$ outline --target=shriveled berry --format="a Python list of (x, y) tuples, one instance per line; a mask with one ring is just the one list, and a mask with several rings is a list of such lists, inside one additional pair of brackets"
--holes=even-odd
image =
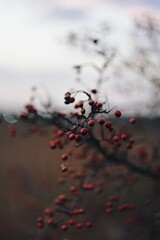
[(65, 93), (65, 97), (64, 98), (66, 101), (70, 99), (71, 94), (72, 93), (69, 92)]
[(97, 91), (96, 89), (92, 89), (91, 91), (94, 95), (95, 93), (96, 95)]
[(85, 114), (86, 110), (83, 108), (81, 108), (81, 114)]

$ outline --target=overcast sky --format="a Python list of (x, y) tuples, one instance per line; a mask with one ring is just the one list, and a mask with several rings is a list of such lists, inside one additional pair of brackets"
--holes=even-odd
[[(153, 12), (158, 15), (160, 7), (160, 0), (80, 0), (0, 0), (0, 110), (11, 109), (20, 110), (25, 103), (29, 99), (31, 86), (36, 85), (40, 90), (43, 96), (49, 92), (52, 96), (54, 102), (58, 105), (63, 105), (63, 93), (74, 86), (80, 88), (80, 85), (75, 85), (75, 74), (72, 68), (73, 65), (86, 61), (86, 56), (78, 50), (73, 50), (65, 44), (64, 37), (67, 33), (73, 30), (80, 31), (85, 27), (92, 27), (97, 25), (102, 22), (107, 21), (114, 27), (119, 42), (127, 41), (127, 35), (132, 26), (132, 17), (147, 11), (153, 14)], [(109, 91), (109, 98), (111, 102), (115, 99), (116, 93)], [(124, 98), (117, 99), (120, 105), (124, 106)]]

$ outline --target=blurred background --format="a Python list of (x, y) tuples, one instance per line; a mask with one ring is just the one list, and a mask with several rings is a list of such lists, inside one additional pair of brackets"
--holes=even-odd
[[(43, 104), (52, 103), (51, 107), (53, 111), (62, 109), (66, 110), (64, 103), (64, 95), (67, 90), (84, 89), (88, 91), (97, 87), (102, 97), (106, 98), (111, 107), (116, 106), (122, 111), (123, 116), (132, 116), (137, 118), (136, 127), (132, 129), (139, 144), (144, 141), (145, 147), (150, 153), (155, 145), (159, 150), (160, 139), (159, 135), (160, 95), (160, 0), (154, 0), (27, 0), (0, 0), (0, 112), (7, 121), (3, 121), (0, 116), (0, 208), (0, 239), (5, 240), (22, 239), (40, 239), (36, 225), (36, 217), (43, 215), (44, 208), (48, 207), (56, 195), (66, 191), (68, 184), (58, 187), (57, 180), (60, 174), (59, 169), (59, 162), (61, 158), (61, 152), (57, 150), (53, 153), (49, 148), (48, 143), (53, 136), (53, 131), (48, 127), (36, 132), (36, 126), (18, 121), (14, 115), (8, 115), (8, 113), (20, 113), (25, 105), (34, 101), (35, 105), (43, 109)], [(106, 226), (106, 218), (97, 220), (98, 231), (95, 227), (89, 236), (87, 232), (80, 233), (75, 231), (73, 235), (74, 239), (86, 239), (104, 239), (108, 238), (112, 240), (134, 239), (137, 234), (133, 219), (132, 231), (136, 234), (132, 236), (128, 228), (129, 235), (125, 236), (125, 223), (119, 216), (107, 222), (108, 230)], [(152, 180), (147, 181), (142, 179), (142, 183), (130, 188), (129, 193), (124, 193), (130, 199), (144, 207), (144, 200), (153, 195), (155, 184)], [(142, 219), (142, 236), (138, 234), (140, 240), (153, 239), (148, 233), (148, 229)], [(159, 200), (156, 194), (155, 199), (157, 199), (145, 213), (150, 217), (156, 207), (155, 202)], [(64, 239), (64, 236), (54, 236), (55, 232), (46, 239)], [(9, 132), (12, 127), (15, 138), (10, 136)], [(122, 125), (126, 126), (126, 120), (122, 118)], [(18, 122), (14, 125), (7, 125)], [(136, 153), (131, 151), (131, 155)]]
[(95, 88), (98, 75), (92, 68), (85, 68), (82, 74), (81, 81), (77, 81), (77, 76), (73, 66), (93, 62), (100, 67), (101, 61), (100, 56), (93, 56), (93, 49), (91, 49), (91, 39), (98, 38), (104, 49), (107, 51), (113, 50), (115, 55), (113, 60), (109, 65), (109, 69), (106, 70), (103, 82), (105, 86), (103, 87), (111, 105), (115, 105), (122, 109), (124, 113), (128, 115), (134, 113), (141, 115), (157, 115), (157, 107), (155, 111), (155, 89), (159, 87), (159, 18), (160, 2), (157, 0), (124, 1), (126, 0), (89, 0), (85, 1), (75, 0), (61, 0), (57, 1), (49, 0), (0, 0), (0, 31), (1, 35), (0, 40), (0, 111), (20, 111), (24, 105), (29, 100), (31, 87), (35, 86), (39, 89), (39, 93), (44, 100), (50, 95), (55, 108), (63, 105), (63, 96), (66, 91), (72, 89)]

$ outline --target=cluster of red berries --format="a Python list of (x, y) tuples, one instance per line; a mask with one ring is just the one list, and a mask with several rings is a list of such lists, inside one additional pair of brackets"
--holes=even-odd
[[(73, 146), (77, 147), (75, 152), (79, 152), (79, 146), (88, 145), (83, 143), (89, 143), (96, 134), (98, 135), (98, 142), (100, 147), (105, 151), (107, 150), (110, 156), (117, 152), (121, 155), (121, 149), (117, 148), (125, 145), (125, 149), (132, 149), (135, 142), (130, 133), (122, 128), (117, 130), (114, 126), (114, 121), (109, 111), (105, 110), (105, 104), (95, 101), (91, 94), (97, 94), (97, 90), (92, 90), (90, 94), (82, 91), (89, 98), (86, 100), (76, 102), (75, 95), (69, 92), (65, 93), (65, 104), (75, 103), (74, 108), (80, 112), (73, 113), (70, 115), (58, 114), (62, 119), (62, 129), (55, 127), (52, 129), (53, 137), (51, 141), (50, 139), (49, 145), (51, 149), (66, 149), (61, 155), (61, 162), (60, 167), (63, 177), (58, 178), (57, 181), (60, 185), (66, 183), (66, 178), (70, 176), (71, 180), (76, 180), (76, 183), (69, 186), (69, 194), (59, 194), (54, 200), (54, 220), (53, 217), (53, 211), (49, 210), (50, 209), (45, 210), (45, 216), (47, 217), (47, 224), (57, 228), (64, 232), (68, 231), (72, 225), (77, 229), (90, 228), (94, 225), (91, 221), (83, 221), (86, 219), (87, 213), (85, 204), (80, 207), (76, 205), (76, 199), (81, 199), (82, 194), (99, 194), (104, 192), (104, 180), (102, 183), (98, 183), (98, 176), (107, 176), (109, 171), (103, 156), (96, 151), (97, 155), (91, 156), (89, 152), (87, 159), (82, 153), (81, 158), (86, 158), (85, 165), (85, 170), (80, 170), (69, 167), (68, 163), (74, 156)], [(121, 203), (120, 196), (114, 195), (106, 199), (105, 206), (105, 211), (108, 215), (115, 211), (124, 212), (135, 209), (135, 204), (126, 202)], [(120, 181), (123, 184), (132, 184), (136, 182), (134, 178), (130, 178), (124, 173), (125, 177)], [(37, 227), (42, 228), (45, 226), (46, 222), (41, 216), (37, 220)], [(116, 118), (120, 118), (122, 114), (120, 110), (118, 109), (113, 113)], [(144, 150), (139, 148), (138, 153), (141, 158), (146, 157)], [(55, 218), (56, 213), (57, 211), (60, 217), (64, 217), (63, 222)], [(129, 119), (129, 124), (134, 124), (137, 120), (133, 117)], [(97, 134), (99, 129), (104, 130), (104, 134), (102, 134), (102, 140), (98, 134)], [(66, 151), (67, 144), (71, 147), (72, 151)], [(99, 196), (103, 198), (103, 193)], [(88, 151), (87, 148), (84, 148), (86, 152)], [(88, 111), (87, 106), (90, 106)], [(123, 147), (122, 152), (125, 151)], [(100, 126), (97, 129), (96, 126)], [(94, 143), (92, 142), (94, 149)], [(68, 238), (63, 239), (68, 240)]]
[(117, 203), (115, 207), (114, 205), (114, 202), (116, 202), (120, 199), (117, 197), (116, 198), (112, 198), (111, 200), (111, 198), (107, 201), (105, 207), (106, 205), (106, 213), (110, 214), (112, 213), (114, 208), (116, 208), (116, 210), (121, 212), (125, 210), (133, 210), (135, 208), (135, 204), (131, 203), (124, 203), (117, 206)]
[(127, 143), (126, 148), (129, 149), (127, 150), (132, 149), (133, 145), (135, 142), (135, 140), (134, 139), (129, 137), (130, 136), (126, 136), (128, 135), (124, 133), (120, 134), (117, 134), (112, 136), (112, 141), (115, 146), (120, 147), (122, 145), (122, 141), (127, 141)]
[[(54, 214), (52, 209), (48, 208), (47, 207), (44, 211), (44, 213), (47, 218), (47, 220), (46, 221), (48, 225), (53, 225), (54, 223), (53, 216)], [(45, 219), (42, 217), (37, 217), (37, 228), (43, 228), (45, 225)]]
[(76, 100), (75, 99), (74, 97), (71, 97), (71, 93), (70, 92), (66, 92), (68, 93), (65, 93), (65, 98), (64, 96), (65, 102), (63, 103), (68, 104), (72, 103)]
[(37, 113), (37, 109), (31, 104), (27, 104), (25, 107), (25, 108), (27, 111), (27, 113)]

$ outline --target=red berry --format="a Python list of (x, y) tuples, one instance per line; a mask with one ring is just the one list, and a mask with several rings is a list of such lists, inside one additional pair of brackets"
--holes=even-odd
[(61, 230), (63, 231), (67, 231), (68, 230), (68, 226), (66, 224), (62, 224), (64, 225), (61, 225)]
[(86, 135), (88, 133), (88, 129), (87, 128), (83, 128), (79, 131), (84, 135)]
[(72, 131), (67, 131), (66, 134), (69, 138), (70, 133), (71, 135), (72, 133)]
[(91, 91), (94, 95), (95, 93), (96, 95), (97, 91), (96, 89), (92, 89)]
[(102, 125), (106, 122), (105, 121), (104, 118), (99, 118), (98, 121), (99, 124)]
[(11, 126), (8, 127), (10, 136), (13, 137), (17, 134), (16, 133), (15, 127)]
[(79, 210), (78, 208), (78, 213), (81, 214), (85, 213), (85, 212), (84, 208), (80, 208)]
[(71, 133), (69, 136), (69, 139), (72, 140), (75, 138), (75, 134)]
[[(28, 114), (26, 112), (22, 112), (21, 114), (20, 112), (20, 118), (23, 119), (27, 119), (28, 118)], [(2, 118), (0, 118), (0, 122), (2, 122)]]
[(69, 221), (68, 219), (68, 223), (71, 225), (74, 225), (75, 224), (75, 220), (74, 219), (70, 219)]
[(52, 218), (49, 218), (47, 221), (48, 225), (52, 225), (54, 222)]
[(128, 209), (128, 204), (124, 203), (124, 204), (119, 205), (117, 209), (119, 211), (123, 211), (127, 209)]
[(67, 198), (66, 194), (60, 194), (58, 197), (60, 201), (64, 201), (68, 199)]
[(87, 228), (91, 228), (93, 226), (92, 222), (89, 221), (85, 223), (85, 225)]
[(37, 228), (41, 228), (40, 229), (44, 227), (44, 223), (39, 223), (39, 222), (36, 224)]
[(91, 119), (91, 120), (88, 121), (88, 125), (91, 127), (93, 127), (95, 125), (95, 121)]
[(109, 206), (106, 210), (107, 213), (110, 214), (112, 213), (113, 209), (110, 207)]
[(42, 217), (38, 217), (37, 220), (38, 223), (43, 223), (44, 221)]
[(128, 137), (127, 136), (126, 134), (121, 134), (121, 139), (124, 140)]
[(54, 144), (60, 144), (61, 142), (60, 138), (55, 138), (54, 142), (56, 143)]
[(64, 131), (63, 130), (59, 130), (57, 133), (57, 135), (61, 137), (62, 136), (64, 135)]
[(47, 207), (44, 211), (45, 215), (49, 216), (53, 216), (53, 212), (52, 209), (48, 208)]
[(61, 157), (63, 161), (66, 161), (68, 158), (67, 154), (62, 154), (62, 155)]
[(75, 139), (77, 142), (81, 140), (81, 138), (82, 138), (80, 134), (76, 134), (75, 137)]
[(130, 138), (129, 141), (130, 144), (134, 144), (135, 142), (136, 141), (132, 138)]
[(82, 229), (83, 228), (83, 224), (81, 223), (77, 223), (76, 226), (78, 229)]
[(79, 108), (82, 108), (83, 106), (83, 102), (79, 102), (78, 105)]
[(73, 106), (77, 109), (79, 107), (77, 103)]
[(74, 192), (77, 191), (77, 190), (76, 186), (70, 186), (70, 191)]
[(89, 105), (92, 106), (94, 105), (94, 102), (91, 98), (88, 102)]
[(136, 122), (135, 118), (130, 118), (129, 122), (132, 124), (134, 124)]
[(84, 190), (92, 190), (94, 186), (93, 185), (92, 183), (84, 183), (82, 187), (83, 187)]
[(106, 203), (106, 207), (108, 208), (112, 208), (113, 207), (113, 203), (110, 201)]
[(119, 140), (119, 136), (116, 135), (113, 137), (113, 141), (118, 141)]
[(120, 198), (116, 195), (114, 195), (110, 197), (109, 200), (110, 201), (118, 201), (119, 199)]
[(69, 92), (65, 93), (65, 97), (64, 98), (67, 102), (70, 98), (71, 94), (72, 93)]
[(110, 121), (106, 121), (105, 124), (106, 128), (110, 128), (111, 126), (111, 122)]
[(99, 109), (102, 108), (102, 103), (96, 102), (95, 105), (95, 107)]
[(65, 179), (60, 177), (60, 178), (57, 179), (57, 183), (60, 184), (64, 184), (65, 183)]
[(81, 114), (85, 114), (86, 110), (83, 108), (81, 108)]
[(61, 164), (60, 167), (62, 172), (66, 172), (68, 169), (67, 165), (65, 164)]
[(74, 96), (73, 98), (72, 96), (69, 100), (70, 103), (73, 103), (75, 100)]
[(116, 117), (120, 117), (121, 115), (121, 111), (120, 110), (116, 110), (114, 114), (115, 114)]
[(128, 143), (130, 144), (127, 144), (127, 149), (132, 149), (132, 144)]
[(118, 147), (122, 146), (121, 145), (121, 142), (117, 142), (114, 144)]

